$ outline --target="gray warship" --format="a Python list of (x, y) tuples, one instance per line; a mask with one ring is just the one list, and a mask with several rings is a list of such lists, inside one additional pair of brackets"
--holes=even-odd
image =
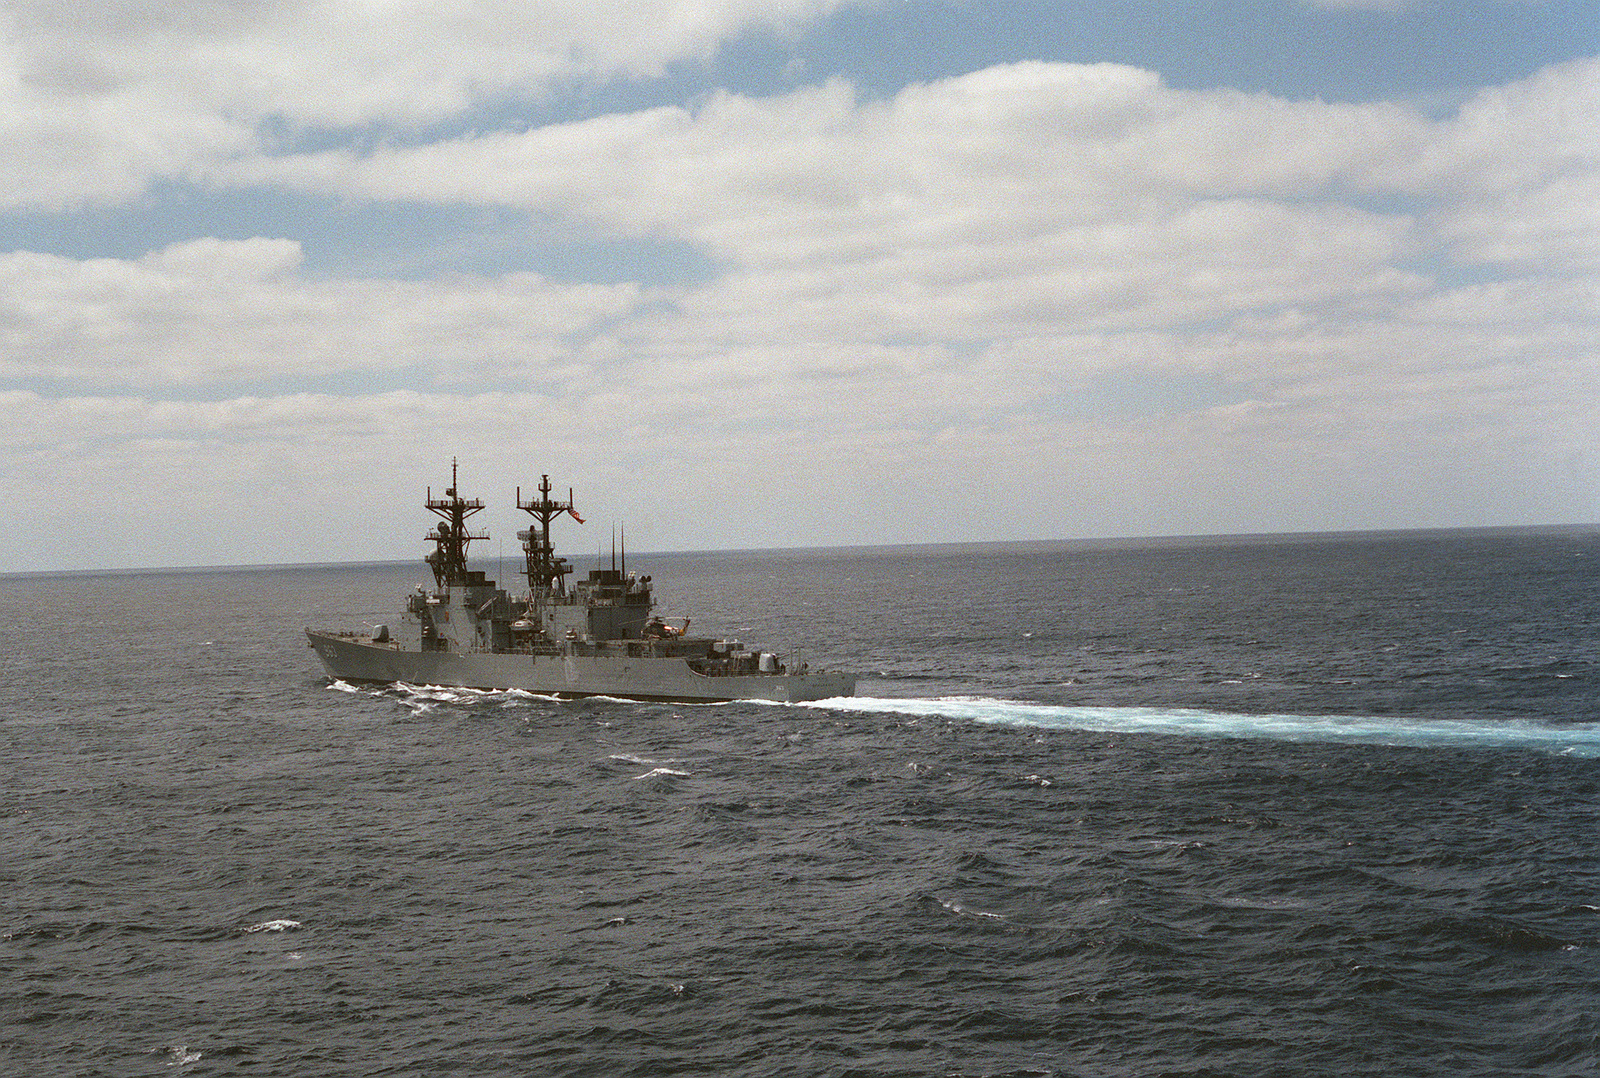
[(454, 461), (451, 485), (438, 500), (428, 487), (424, 506), (441, 520), (424, 538), (434, 546), (425, 558), (436, 583), (431, 593), (419, 584), (397, 622), (358, 632), (306, 628), (308, 640), (330, 677), (356, 683), (399, 683), (524, 691), (566, 698), (592, 696), (673, 702), (802, 701), (853, 695), (856, 679), (851, 673), (810, 669), (806, 663), (730, 640), (690, 636), (688, 618), (675, 626), (653, 614), (652, 577), (627, 572), (625, 546), (622, 567), (597, 568), (569, 586), (570, 564), (551, 546), (551, 522), (566, 515), (581, 523), (569, 489), (567, 501), (554, 500), (548, 474), (541, 477), (537, 498), (524, 502), (518, 487), (516, 503), (536, 524), (520, 533), (527, 592), (515, 598), (466, 564), (469, 544), (488, 535), (472, 533), (467, 522), (485, 503), (459, 496)]

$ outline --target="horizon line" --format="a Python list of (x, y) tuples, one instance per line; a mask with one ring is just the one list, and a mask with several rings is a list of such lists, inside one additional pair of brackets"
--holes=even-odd
[[(1600, 532), (1600, 521), (1538, 524), (1442, 526), (1425, 527), (1269, 532), (1210, 533), (990, 540), (956, 540), (902, 543), (866, 543), (772, 547), (742, 547), (640, 551), (637, 557), (721, 554), (925, 549), (957, 547), (1014, 547), (1052, 545), (1093, 546), (1107, 544), (1200, 542), (1204, 541), (1249, 541), (1381, 538), (1411, 535), (1514, 532), (1533, 533), (1569, 533)], [(0, 578), (240, 571), (263, 571), (283, 569), (352, 567), (410, 564), (410, 558), (380, 558), (319, 562), (233, 563), (15, 570), (0, 572)]]

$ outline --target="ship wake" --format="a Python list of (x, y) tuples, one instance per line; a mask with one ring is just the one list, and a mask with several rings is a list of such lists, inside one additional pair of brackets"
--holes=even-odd
[(1203, 737), (1404, 746), (1491, 749), (1520, 749), (1587, 758), (1600, 758), (1600, 725), (1555, 726), (1526, 721), (1469, 720), (1355, 716), (1233, 713), (1189, 708), (1060, 706), (972, 696), (930, 698), (839, 698), (798, 705), (828, 710), (890, 714), (997, 725), (1116, 734), (1157, 734)]

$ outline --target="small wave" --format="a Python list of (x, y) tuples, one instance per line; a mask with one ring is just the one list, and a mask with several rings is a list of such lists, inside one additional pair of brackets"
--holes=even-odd
[(287, 931), (301, 927), (301, 922), (289, 919), (275, 919), (252, 925), (244, 929), (246, 933)]
[(166, 1064), (169, 1067), (181, 1067), (196, 1062), (202, 1058), (202, 1053), (198, 1051), (191, 1051), (187, 1045), (176, 1045), (162, 1049), (168, 1057)]
[(1246, 896), (1218, 896), (1209, 899), (1213, 905), (1225, 908), (1247, 910), (1276, 911), (1280, 910), (1293, 911), (1308, 909), (1311, 905), (1308, 901), (1278, 897), (1257, 898)]
[(656, 759), (629, 753), (616, 753), (609, 755), (608, 759), (616, 761), (644, 765), (652, 765), (684, 762), (680, 759), (674, 758)]
[(990, 912), (969, 909), (958, 902), (953, 900), (940, 899), (936, 897), (938, 904), (947, 910), (959, 916), (1003, 922), (1009, 920), (1002, 915)]
[(635, 780), (645, 779), (664, 776), (671, 777), (686, 777), (691, 774), (688, 772), (661, 767), (657, 767), (648, 772), (634, 777)]
[(837, 698), (798, 705), (828, 710), (912, 715), (978, 723), (1105, 733), (1154, 734), (1206, 737), (1371, 744), (1391, 746), (1525, 749), (1584, 758), (1600, 758), (1600, 725), (1553, 726), (1527, 721), (1481, 720), (1437, 720), (1356, 716), (1253, 715), (1188, 708), (1166, 708), (1047, 705), (976, 696), (952, 696), (936, 698)]

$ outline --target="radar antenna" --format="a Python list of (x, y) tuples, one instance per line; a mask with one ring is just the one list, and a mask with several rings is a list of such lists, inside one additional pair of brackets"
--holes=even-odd
[(424, 558), (434, 574), (437, 588), (442, 589), (453, 586), (463, 586), (468, 583), (466, 566), (468, 546), (475, 539), (488, 539), (488, 533), (471, 534), (466, 527), (466, 519), (485, 508), (481, 499), (463, 499), (458, 495), (457, 476), (457, 460), (452, 458), (452, 485), (444, 491), (444, 499), (434, 499), (428, 487), (425, 507), (443, 519), (424, 539), (435, 544), (435, 549)]

